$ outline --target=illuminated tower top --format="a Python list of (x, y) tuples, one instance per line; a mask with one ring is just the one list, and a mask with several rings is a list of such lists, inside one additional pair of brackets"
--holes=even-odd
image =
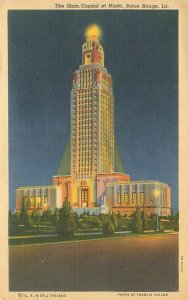
[(99, 39), (101, 36), (101, 31), (99, 26), (95, 25), (90, 25), (86, 30), (85, 34), (86, 38), (86, 42), (83, 44), (82, 49), (82, 64), (84, 64), (89, 65), (87, 64), (97, 63), (103, 67), (104, 65), (104, 55), (103, 48), (100, 43), (99, 40)]

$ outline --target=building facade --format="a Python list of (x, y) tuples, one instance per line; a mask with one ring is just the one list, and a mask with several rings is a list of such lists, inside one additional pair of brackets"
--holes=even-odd
[(20, 212), (23, 206), (23, 202), (26, 205), (30, 213), (34, 210), (36, 209), (41, 213), (49, 208), (53, 211), (57, 208), (61, 208), (62, 206), (62, 195), (61, 197), (62, 190), (59, 186), (55, 185), (45, 185), (43, 186), (30, 186), (18, 187), (16, 190), (16, 212)]
[(94, 28), (91, 27), (88, 32), (86, 40), (82, 47), (82, 63), (79, 67), (73, 74), (73, 79), (71, 95), (71, 175), (73, 179), (72, 194), (69, 198), (73, 207), (94, 207), (98, 206), (97, 182), (97, 174), (109, 174), (114, 172), (114, 100), (112, 82), (112, 77), (108, 72), (104, 65), (104, 51)]
[[(97, 213), (103, 212), (103, 213), (112, 211), (131, 214), (138, 207), (145, 210), (148, 214), (157, 212), (161, 215), (166, 215), (170, 214), (170, 189), (168, 185), (153, 181), (130, 181), (130, 176), (122, 173), (114, 172), (114, 99), (112, 82), (112, 78), (105, 67), (104, 60), (104, 50), (99, 40), (100, 36), (100, 29), (96, 25), (92, 25), (87, 29), (86, 40), (82, 47), (82, 62), (78, 69), (73, 74), (71, 96), (71, 166), (70, 175), (53, 176), (52, 181), (52, 186), (21, 187), (16, 190), (16, 210), (20, 212), (22, 200), (28, 199), (31, 204), (30, 209), (37, 208), (41, 211), (48, 208), (62, 207), (65, 200), (69, 201), (73, 209), (78, 213), (84, 210)], [(157, 197), (157, 190), (159, 194)]]
[(107, 183), (106, 188), (106, 200), (108, 204), (109, 209), (115, 212), (119, 212), (123, 215), (130, 215), (134, 212), (137, 207), (146, 212), (147, 215), (156, 214), (163, 216), (167, 216), (171, 214), (171, 200), (170, 187), (166, 184), (156, 181), (148, 180), (146, 181), (132, 181), (127, 183), (119, 182)]
[(106, 184), (111, 182), (128, 182), (131, 180), (129, 175), (117, 172), (113, 173), (108, 173), (98, 174), (93, 178), (85, 178), (81, 180), (79, 179), (74, 179), (73, 176), (53, 176), (52, 180), (54, 185), (58, 185), (61, 189), (61, 198), (62, 204), (65, 199), (71, 202), (72, 208), (98, 208), (102, 205), (104, 205), (104, 202), (106, 190)]

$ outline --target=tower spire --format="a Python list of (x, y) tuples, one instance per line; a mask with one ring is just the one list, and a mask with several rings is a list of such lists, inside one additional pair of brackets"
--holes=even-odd
[(82, 49), (82, 64), (88, 65), (89, 64), (97, 63), (103, 67), (104, 65), (104, 53), (103, 48), (100, 43), (99, 40), (101, 36), (101, 31), (100, 27), (94, 24), (87, 27), (85, 35), (86, 37), (86, 42), (83, 44)]

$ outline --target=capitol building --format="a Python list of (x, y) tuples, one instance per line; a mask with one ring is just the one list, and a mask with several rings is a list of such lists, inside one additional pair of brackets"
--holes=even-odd
[(107, 213), (111, 211), (118, 212), (122, 215), (131, 215), (138, 207), (148, 215), (157, 213), (162, 216), (170, 215), (171, 211), (171, 192), (168, 184), (153, 180), (149, 180), (131, 181), (130, 175), (119, 172), (115, 172), (114, 152), (114, 109), (115, 101), (113, 91), (113, 81), (105, 66), (105, 59), (104, 50), (100, 42), (101, 30), (97, 25), (90, 25), (86, 31), (86, 40), (82, 47), (82, 51), (81, 64), (78, 69), (73, 72), (72, 81), (72, 88), (70, 97), (71, 105), (71, 151), (70, 158), (71, 162), (70, 175), (63, 174), (52, 176), (52, 185), (24, 186), (16, 188), (16, 211), (19, 212), (22, 207), (23, 201), (28, 201), (29, 211), (36, 209), (42, 212), (50, 207), (53, 212), (55, 208), (61, 208), (65, 200), (68, 200), (71, 204), (73, 211), (80, 214), (84, 211), (88, 211), (93, 214)]

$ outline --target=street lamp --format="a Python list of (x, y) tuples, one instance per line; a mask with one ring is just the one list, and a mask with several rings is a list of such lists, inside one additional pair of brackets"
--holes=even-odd
[(159, 220), (159, 203), (160, 191), (159, 189), (155, 189), (154, 192), (155, 199), (157, 207), (156, 218), (156, 230), (157, 232), (160, 231)]

